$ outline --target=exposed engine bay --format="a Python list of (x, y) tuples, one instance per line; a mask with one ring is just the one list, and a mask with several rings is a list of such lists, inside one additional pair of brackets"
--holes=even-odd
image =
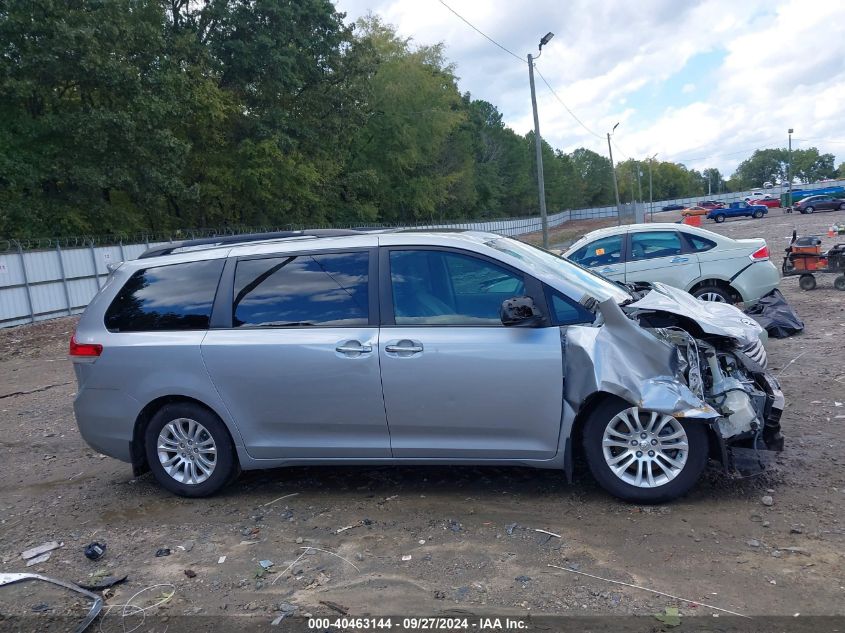
[(591, 390), (611, 393), (645, 408), (667, 414), (679, 419), (697, 419), (712, 426), (714, 446), (710, 456), (722, 462), (726, 470), (748, 474), (764, 469), (767, 451), (783, 450), (780, 420), (784, 406), (784, 398), (776, 379), (766, 371), (766, 355), (761, 338), (766, 334), (759, 325), (732, 305), (699, 301), (683, 291), (658, 284), (632, 287), (633, 300), (621, 306), (611, 300), (597, 305), (603, 322), (600, 328), (568, 328), (565, 337), (567, 374), (566, 399), (574, 409)]

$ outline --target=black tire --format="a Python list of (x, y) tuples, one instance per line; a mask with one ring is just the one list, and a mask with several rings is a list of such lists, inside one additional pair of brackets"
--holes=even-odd
[(834, 286), (837, 290), (844, 291), (845, 291), (845, 276), (839, 276), (834, 279)]
[(650, 488), (637, 487), (622, 480), (612, 471), (605, 458), (602, 445), (605, 429), (617, 414), (632, 406), (619, 398), (612, 398), (604, 401), (592, 412), (583, 429), (583, 449), (591, 473), (602, 488), (611, 494), (627, 502), (652, 504), (661, 503), (675, 499), (689, 492), (699, 480), (708, 460), (709, 446), (706, 423), (687, 420), (677, 420), (687, 434), (688, 451), (687, 460), (682, 470), (673, 479), (662, 485)]
[(730, 292), (723, 288), (716, 286), (703, 286), (691, 293), (695, 297), (698, 299), (708, 294), (714, 294), (719, 296), (728, 304), (735, 304), (734, 299)]
[(799, 278), (799, 287), (807, 292), (816, 288), (817, 284), (816, 278), (812, 274), (808, 274), (804, 273)]
[[(239, 468), (233, 443), (226, 427), (217, 415), (205, 408), (193, 403), (181, 402), (164, 405), (152, 418), (146, 429), (144, 438), (147, 461), (154, 476), (162, 487), (177, 495), (187, 497), (205, 497), (213, 495), (238, 475)], [(198, 483), (186, 483), (178, 481), (168, 474), (160, 462), (157, 450), (159, 435), (167, 424), (181, 418), (194, 420), (203, 426), (213, 440), (216, 448), (216, 458), (212, 472), (205, 481)]]
[(841, 203), (838, 208), (840, 209), (838, 210), (845, 210), (845, 203)]
[(811, 214), (813, 213), (815, 209), (811, 206), (807, 206), (802, 212), (802, 213)]
[(722, 223), (726, 220), (726, 216), (723, 214), (716, 214), (713, 219), (714, 219), (716, 223)]
[(762, 210), (757, 210), (753, 212), (752, 217), (756, 219), (762, 218), (764, 214)]

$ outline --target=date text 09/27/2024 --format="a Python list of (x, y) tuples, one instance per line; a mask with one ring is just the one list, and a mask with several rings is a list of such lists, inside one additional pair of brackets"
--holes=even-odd
[(483, 631), (488, 630), (521, 630), (527, 628), (527, 624), (523, 619), (517, 618), (480, 617), (475, 619), (463, 617), (405, 617), (400, 619), (388, 617), (342, 617), (340, 618), (309, 618), (307, 623), (308, 629), (317, 630), (323, 630), (330, 627), (346, 630), (375, 631), (396, 629), (409, 631), (422, 630), (460, 631), (473, 630)]

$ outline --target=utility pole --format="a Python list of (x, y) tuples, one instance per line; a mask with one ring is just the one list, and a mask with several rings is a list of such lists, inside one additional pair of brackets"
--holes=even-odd
[(642, 195), (641, 180), (641, 170), (639, 161), (637, 161), (636, 164), (637, 175), (638, 197), (638, 202), (642, 203), (643, 199)]
[(617, 225), (621, 225), (621, 206), (617, 178), (612, 153), (611, 136), (620, 123), (617, 122), (613, 127), (611, 131), (607, 133), (607, 138), (610, 162), (614, 188), (617, 212)]
[[(548, 232), (548, 225), (544, 183), (544, 174), (542, 156), (542, 138), (540, 132), (538, 112), (535, 89), (533, 55), (529, 53), (527, 56), (532, 106), (533, 111), (535, 138), (536, 161), (539, 201), (542, 229), (542, 236), (543, 248), (549, 249)], [(541, 55), (542, 47), (552, 39), (554, 33), (548, 32), (540, 41), (537, 58)]]
[(656, 154), (649, 158), (649, 187), (650, 209), (650, 221), (653, 222), (653, 191), (652, 168), (652, 164), (657, 155)]
[(793, 128), (789, 128), (788, 131), (789, 138), (788, 151), (788, 164), (787, 169), (788, 191), (788, 198), (787, 203), (790, 208), (792, 205), (792, 189), (791, 156), (792, 149), (791, 146), (791, 137), (793, 133)]

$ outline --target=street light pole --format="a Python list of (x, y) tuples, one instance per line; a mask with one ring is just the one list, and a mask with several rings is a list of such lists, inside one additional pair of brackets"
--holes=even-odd
[(540, 57), (542, 51), (542, 47), (552, 39), (553, 33), (549, 32), (540, 40), (537, 58), (535, 58), (530, 52), (527, 56), (532, 106), (533, 111), (535, 138), (536, 161), (539, 201), (542, 229), (542, 242), (545, 249), (549, 249), (548, 232), (548, 225), (544, 183), (544, 174), (542, 156), (542, 139), (540, 133), (539, 121), (535, 89), (534, 70), (533, 60)]
[(791, 145), (791, 137), (793, 132), (793, 128), (789, 128), (788, 131), (789, 138), (788, 149), (788, 164), (787, 169), (788, 191), (788, 198), (787, 203), (790, 208), (792, 205), (792, 185), (791, 162), (791, 154), (792, 150)]
[(613, 159), (611, 141), (611, 135), (619, 125), (618, 121), (613, 127), (611, 131), (607, 133), (607, 138), (610, 162), (614, 188), (617, 213), (617, 225), (621, 225), (621, 206), (617, 178)]

